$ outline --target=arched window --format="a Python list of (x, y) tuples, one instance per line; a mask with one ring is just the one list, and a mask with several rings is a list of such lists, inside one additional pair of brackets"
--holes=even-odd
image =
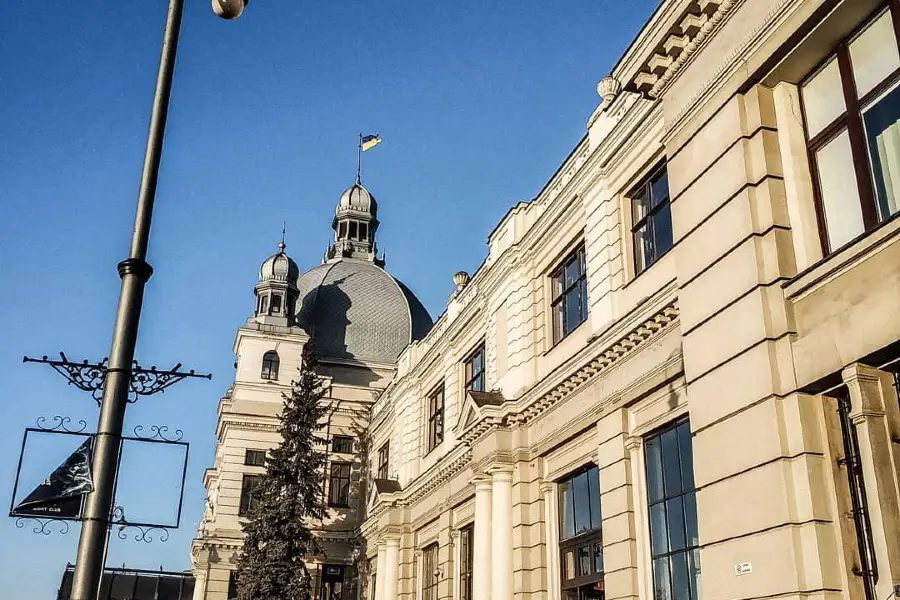
[(261, 378), (265, 380), (278, 380), (279, 362), (279, 358), (277, 352), (273, 351), (268, 351), (263, 355)]

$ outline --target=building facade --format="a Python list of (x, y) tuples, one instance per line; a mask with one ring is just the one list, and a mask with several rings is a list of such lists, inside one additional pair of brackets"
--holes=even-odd
[[(487, 259), (475, 274), (456, 274), (456, 291), (428, 334), (414, 340), (368, 384), (369, 396), (358, 404), (365, 431), (350, 489), (359, 489), (350, 552), (335, 557), (358, 582), (338, 597), (321, 587), (320, 597), (428, 600), (837, 598), (879, 600), (900, 595), (900, 208), (900, 0), (664, 0), (609, 75), (597, 85), (602, 101), (588, 122), (587, 133), (532, 201), (514, 206), (489, 236)], [(219, 459), (209, 478), (211, 513), (216, 511), (213, 479), (227, 477)], [(298, 331), (298, 345), (319, 334)], [(246, 359), (258, 370), (262, 353)]]

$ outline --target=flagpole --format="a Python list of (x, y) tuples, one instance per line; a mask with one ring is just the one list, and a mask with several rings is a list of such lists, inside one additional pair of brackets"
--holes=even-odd
[(357, 166), (356, 183), (359, 184), (361, 183), (361, 158), (362, 134), (360, 133), (358, 138), (357, 157)]

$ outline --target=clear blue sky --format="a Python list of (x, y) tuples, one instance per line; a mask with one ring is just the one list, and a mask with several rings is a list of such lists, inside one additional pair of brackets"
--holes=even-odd
[[(594, 86), (611, 68), (657, 4), (657, 0), (390, 2), (253, 0), (242, 19), (228, 23), (213, 17), (207, 0), (190, 0), (185, 13), (149, 257), (156, 272), (148, 285), (137, 355), (146, 364), (181, 363), (214, 374), (213, 382), (190, 382), (129, 408), (128, 425), (161, 423), (180, 427), (192, 444), (183, 527), (165, 544), (114, 543), (109, 564), (178, 570), (189, 566), (189, 543), (203, 506), (202, 471), (212, 462), (217, 401), (231, 383), (234, 333), (253, 308), (252, 290), (260, 262), (274, 250), (286, 219), (288, 250), (304, 270), (318, 263), (328, 241), (335, 202), (354, 177), (356, 134), (379, 133), (385, 142), (365, 155), (363, 180), (380, 202), (380, 245), (387, 253), (388, 269), (418, 294), (434, 317), (442, 312), (456, 270), (474, 271), (484, 258), (486, 236), (513, 203), (533, 198), (584, 133), (585, 123), (598, 101)], [(72, 358), (103, 358), (107, 353), (119, 285), (115, 266), (127, 253), (166, 6), (165, 0), (130, 2), (83, 0), (76, 2), (6, 2), (0, 22), (0, 260), (0, 497), (8, 503), (23, 429), (40, 416), (63, 414), (96, 423), (96, 406), (46, 367), (21, 364), (21, 356), (66, 352)], [(63, 536), (36, 536), (0, 517), (0, 595), (5, 600), (53, 599), (65, 563), (74, 559), (78, 528)], [(133, 463), (145, 482), (166, 480), (161, 464), (137, 458)]]

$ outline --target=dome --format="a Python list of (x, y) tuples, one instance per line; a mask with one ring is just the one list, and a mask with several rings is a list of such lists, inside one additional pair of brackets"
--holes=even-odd
[(336, 210), (337, 213), (347, 210), (370, 213), (372, 217), (377, 217), (377, 203), (375, 199), (368, 190), (357, 181), (342, 194)]
[(320, 265), (304, 273), (297, 282), (299, 293), (297, 322), (312, 338), (315, 351), (323, 358), (340, 358), (393, 365), (401, 352), (411, 341), (422, 339), (432, 327), (432, 321), (427, 311), (411, 291), (381, 268), (367, 260), (343, 259)]
[(279, 244), (279, 251), (265, 260), (260, 268), (259, 281), (266, 281), (275, 280), (286, 281), (294, 281), (299, 275), (299, 269), (295, 262), (284, 252), (286, 246), (283, 242)]

